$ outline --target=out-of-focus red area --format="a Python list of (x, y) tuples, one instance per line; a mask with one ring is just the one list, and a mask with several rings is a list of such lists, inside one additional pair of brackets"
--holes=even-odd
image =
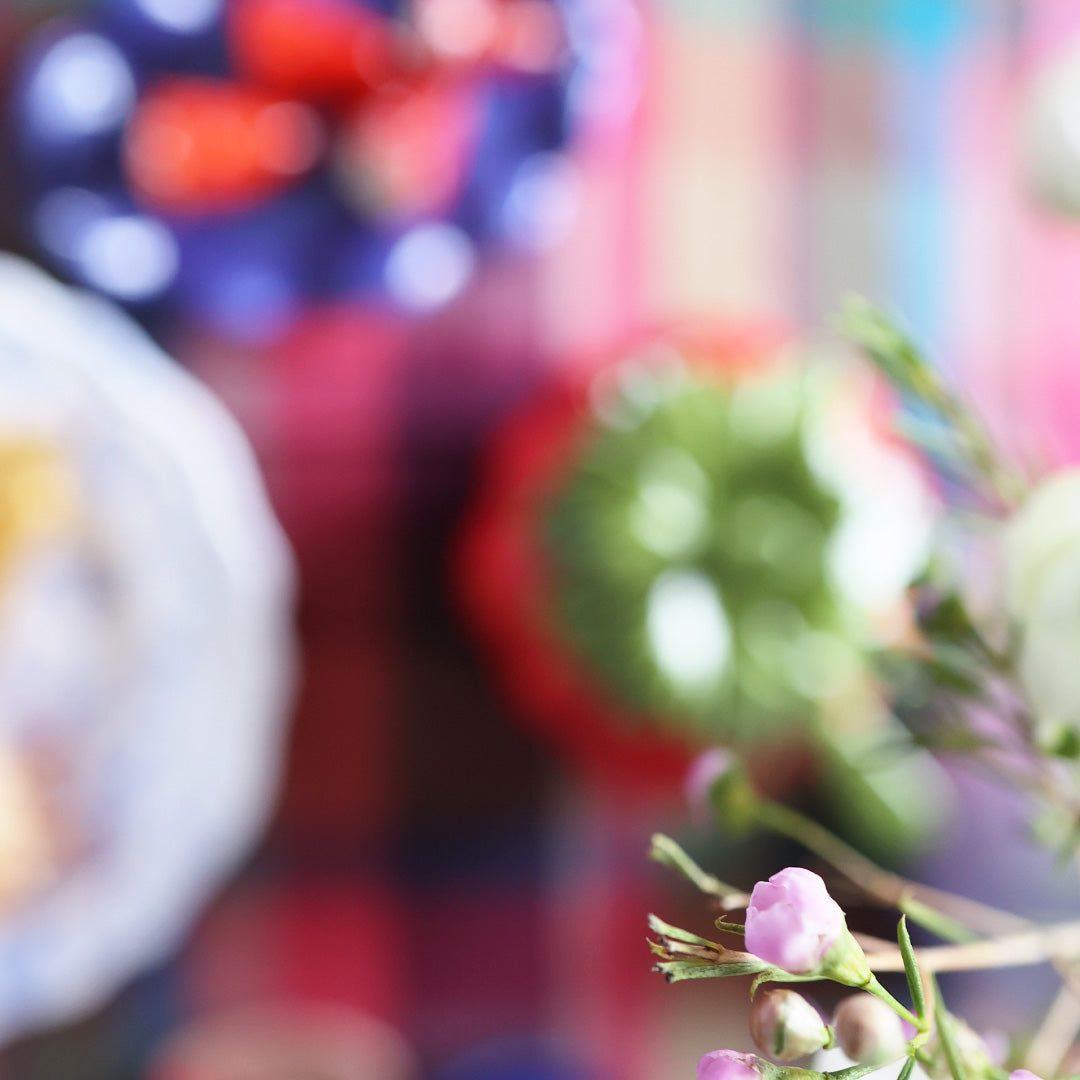
[(172, 80), (144, 96), (129, 124), (125, 152), (128, 177), (141, 198), (165, 211), (202, 213), (234, 209), (274, 194), (312, 168), (320, 154), (323, 135), (319, 116), (304, 106), (261, 91), (213, 81), (189, 78)]
[(286, 93), (332, 97), (363, 91), (379, 81), (390, 69), (395, 52), (392, 32), (383, 20), (362, 5), (337, 3), (332, 0), (237, 0), (229, 9), (230, 40), (242, 73)]

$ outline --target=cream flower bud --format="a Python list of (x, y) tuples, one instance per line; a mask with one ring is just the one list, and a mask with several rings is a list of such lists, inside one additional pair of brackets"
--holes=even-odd
[[(966, 1075), (971, 1080), (991, 1077), (999, 1073), (990, 1050), (984, 1038), (962, 1020), (953, 1016), (950, 1020), (953, 1039)], [(951, 1080), (952, 1073), (939, 1037), (935, 1035), (926, 1047), (929, 1058), (925, 1070), (933, 1080)]]
[(750, 1014), (750, 1032), (757, 1049), (777, 1061), (790, 1062), (806, 1056), (830, 1044), (831, 1037), (827, 1027), (816, 1009), (801, 995), (789, 989), (774, 989), (759, 995), (755, 1001)]
[(854, 1061), (862, 1064), (881, 1065), (896, 1059), (903, 1053), (906, 1041), (900, 1018), (885, 1003), (867, 994), (855, 994), (841, 1002), (834, 1019), (836, 1041), (845, 1054)]
[(1018, 676), (1043, 733), (1063, 729), (1080, 730), (1080, 682), (1075, 678), (1074, 659), (1080, 649), (1080, 469), (1074, 468), (1054, 473), (1041, 482), (1009, 522), (1003, 536), (1003, 565), (1009, 611), (1020, 633)]

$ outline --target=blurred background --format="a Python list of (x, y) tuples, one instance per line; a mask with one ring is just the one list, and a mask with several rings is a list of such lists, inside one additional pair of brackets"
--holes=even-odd
[[(5, 488), (4, 528), (18, 537), (27, 500), (36, 507), (59, 444), (100, 527), (82, 538), (78, 613), (62, 605), (34, 575), (4, 590), (45, 589), (36, 616), (9, 619), (4, 754), (11, 753), (13, 844), (30, 869), (10, 885), (11, 910), (29, 912), (0, 942), (0, 1076), (5, 1080), (671, 1080), (740, 1030), (741, 993), (665, 985), (649, 972), (644, 915), (658, 905), (675, 914), (692, 909), (645, 858), (649, 833), (688, 831), (681, 774), (696, 747), (725, 739), (701, 720), (715, 703), (689, 692), (686, 729), (642, 735), (641, 712), (679, 712), (630, 686), (617, 709), (599, 709), (561, 681), (560, 646), (529, 631), (538, 526), (521, 518), (514, 492), (548, 491), (545, 470), (579, 448), (569, 416), (533, 406), (570, 390), (599, 364), (639, 354), (657, 326), (709, 323), (709, 344), (678, 345), (727, 368), (791, 340), (818, 347), (834, 310), (855, 290), (897, 311), (1014, 447), (1026, 457), (1073, 461), (1080, 452), (1080, 2), (1035, 0), (1, 0), (0, 246), (125, 309), (173, 359), (94, 321), (13, 266), (0, 277), (1, 406), (18, 478)], [(1013, 828), (1010, 804), (967, 780), (979, 812), (938, 819), (936, 851), (875, 834), (881, 857), (919, 865), (958, 888), (980, 880), (978, 837)], [(72, 855), (51, 816), (21, 786), (67, 755), (96, 808)], [(598, 671), (623, 662), (613, 628), (620, 583), (590, 593), (601, 571), (576, 565), (581, 634), (599, 634)], [(111, 576), (146, 603), (149, 650), (119, 634), (101, 656), (89, 645), (120, 619), (101, 592), (100, 535)], [(141, 829), (97, 903), (76, 898), (59, 913), (65, 877)], [(783, 859), (783, 849), (702, 841), (746, 885)], [(209, 385), (250, 439), (289, 556), (234, 432), (171, 363)], [(772, 780), (780, 789), (807, 774), (805, 740), (772, 734)], [(914, 494), (874, 541), (886, 562), (927, 510)], [(597, 526), (587, 484), (559, 519), (565, 532)], [(707, 632), (697, 580), (664, 578)], [(746, 723), (795, 707), (748, 688)], [(788, 465), (764, 464), (751, 480), (767, 496)], [(133, 706), (126, 687), (171, 686)], [(235, 653), (209, 631), (235, 620)], [(40, 359), (41, 385), (27, 388), (25, 358)], [(173, 800), (160, 818), (143, 812), (165, 790)]]

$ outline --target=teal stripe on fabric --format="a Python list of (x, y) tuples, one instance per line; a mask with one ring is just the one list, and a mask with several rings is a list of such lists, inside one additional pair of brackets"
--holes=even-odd
[(834, 43), (873, 43), (880, 36), (884, 20), (888, 13), (888, 7), (884, 0), (803, 0), (792, 5), (799, 10), (799, 17), (814, 26), (815, 35)]
[(661, 0), (661, 9), (677, 17), (685, 17), (729, 24), (734, 28), (744, 25), (750, 25), (782, 23), (790, 16), (791, 0)]
[(891, 40), (899, 39), (920, 53), (951, 48), (959, 35), (971, 30), (980, 17), (980, 9), (992, 8), (994, 0), (932, 0), (881, 0), (879, 5), (883, 10), (883, 27)]
[(884, 225), (884, 298), (890, 307), (902, 312), (906, 323), (937, 357), (947, 337), (948, 274), (951, 254), (948, 248), (948, 205), (963, 194), (948, 191), (949, 98), (955, 84), (954, 71), (982, 21), (975, 6), (994, 7), (993, 0), (892, 0), (882, 5), (886, 17), (882, 25), (883, 84), (882, 119), (886, 144), (888, 187)]

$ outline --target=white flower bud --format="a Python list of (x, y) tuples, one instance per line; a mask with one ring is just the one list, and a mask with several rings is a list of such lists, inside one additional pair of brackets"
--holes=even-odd
[(846, 1055), (854, 1061), (862, 1064), (881, 1065), (896, 1059), (903, 1053), (906, 1042), (900, 1018), (883, 1002), (864, 992), (846, 998), (840, 1005), (833, 1020), (837, 1043)]
[(796, 992), (785, 989), (774, 989), (757, 996), (750, 1015), (750, 1031), (755, 1044), (761, 1052), (778, 1061), (784, 1062), (793, 1061), (819, 1050), (831, 1042), (830, 1033), (818, 1012), (808, 1001)]

